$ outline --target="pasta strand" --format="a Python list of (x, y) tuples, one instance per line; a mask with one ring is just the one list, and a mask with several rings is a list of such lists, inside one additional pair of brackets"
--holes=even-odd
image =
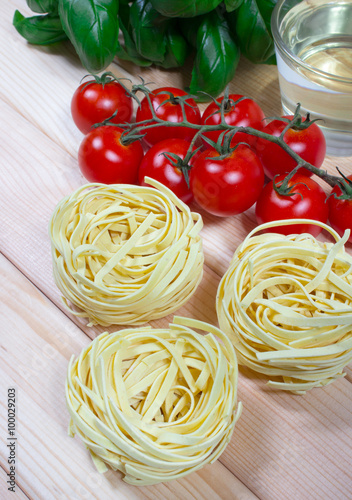
[[(217, 295), (217, 311), (220, 328), (228, 335), (236, 350), (239, 363), (270, 377), (269, 386), (301, 394), (315, 387), (325, 386), (344, 375), (342, 370), (352, 359), (352, 257), (345, 251), (344, 246), (349, 236), (348, 232), (341, 238), (331, 227), (317, 221), (293, 219), (264, 224), (253, 230), (236, 250), (229, 266), (219, 285)], [(336, 243), (320, 242), (309, 234), (283, 236), (275, 233), (255, 234), (274, 226), (300, 223), (318, 224), (331, 234)]]
[[(70, 414), (69, 435), (77, 434), (86, 445), (99, 471), (104, 472), (109, 466), (122, 472), (127, 483), (138, 485), (154, 484), (182, 477), (217, 459), (230, 440), (242, 407), (237, 401), (238, 372), (235, 351), (225, 335), (216, 327), (189, 318), (175, 317), (173, 323), (168, 329), (132, 328), (99, 335), (81, 353), (76, 360), (73, 356), (69, 363), (66, 382), (66, 403)], [(201, 388), (196, 384), (203, 372), (207, 375)], [(135, 398), (141, 403), (135, 406)]]
[(88, 317), (89, 325), (132, 324), (141, 324), (170, 314), (182, 306), (195, 291), (202, 277), (204, 258), (201, 239), (199, 233), (202, 227), (201, 215), (193, 212), (167, 188), (155, 180), (146, 178), (150, 186), (88, 184), (81, 187), (58, 204), (51, 218), (49, 228), (51, 243), (54, 279), (62, 294), (65, 306), (71, 313), (81, 317)]

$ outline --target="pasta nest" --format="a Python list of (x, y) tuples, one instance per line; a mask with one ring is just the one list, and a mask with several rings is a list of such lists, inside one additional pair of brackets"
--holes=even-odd
[(89, 325), (131, 324), (141, 324), (153, 319), (159, 318), (175, 311), (187, 301), (194, 292), (202, 277), (204, 258), (201, 239), (198, 233), (202, 227), (202, 217), (193, 212), (166, 187), (154, 180), (147, 179), (152, 186), (86, 184), (62, 200), (57, 206), (51, 218), (49, 231), (51, 240), (54, 279), (63, 296), (64, 305), (75, 315), (89, 318)]
[[(66, 403), (71, 417), (69, 435), (77, 434), (87, 447), (99, 472), (105, 472), (110, 467), (123, 473), (125, 482), (137, 485), (153, 484), (179, 478), (215, 461), (223, 451), (232, 436), (235, 424), (241, 413), (241, 403), (237, 403), (237, 382), (238, 372), (235, 352), (229, 340), (219, 329), (205, 323), (188, 318), (176, 317), (169, 328), (155, 329), (148, 327), (130, 328), (110, 334), (106, 333), (101, 334), (83, 350), (75, 361), (73, 357), (69, 364), (66, 382)], [(193, 329), (202, 330), (204, 336)]]
[[(229, 336), (235, 348), (239, 363), (270, 377), (269, 386), (302, 394), (315, 387), (324, 386), (344, 375), (343, 369), (352, 359), (352, 257), (345, 252), (344, 245), (348, 239), (348, 231), (341, 239), (331, 227), (319, 222), (305, 219), (280, 221), (264, 224), (252, 231), (237, 249), (229, 266), (219, 285), (217, 295), (217, 311), (220, 328)], [(254, 235), (263, 229), (267, 230), (274, 226), (295, 224), (300, 222), (320, 225), (334, 237), (336, 243), (322, 242), (307, 234), (285, 236), (273, 233)]]

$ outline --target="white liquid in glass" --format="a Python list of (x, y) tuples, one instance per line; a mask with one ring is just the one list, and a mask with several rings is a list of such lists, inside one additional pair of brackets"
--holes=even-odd
[(319, 118), (323, 121), (318, 122), (326, 136), (328, 144), (328, 153), (347, 156), (352, 154), (352, 1), (334, 1), (321, 5), (318, 1), (311, 0), (302, 2), (289, 11), (283, 19), (281, 24), (280, 31), (284, 42), (292, 53), (304, 63), (296, 63), (294, 59), (286, 57), (281, 51), (277, 51), (277, 56), (282, 103), (285, 112), (289, 114), (294, 113), (297, 103), (301, 103), (301, 113), (310, 112), (312, 118)]

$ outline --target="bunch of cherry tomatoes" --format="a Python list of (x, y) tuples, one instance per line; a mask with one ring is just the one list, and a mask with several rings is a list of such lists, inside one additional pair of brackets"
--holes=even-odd
[[(341, 235), (347, 227), (352, 229), (352, 199), (340, 199), (332, 194), (328, 196), (317, 182), (311, 178), (312, 173), (302, 167), (285, 185), (285, 190), (278, 190), (288, 172), (295, 168), (296, 162), (279, 144), (238, 131), (231, 139), (231, 152), (226, 155), (214, 147), (214, 143), (221, 144), (225, 137), (221, 130), (205, 131), (193, 146), (191, 142), (201, 125), (218, 125), (223, 117), (228, 125), (247, 127), (278, 137), (292, 118), (288, 116), (268, 121), (259, 105), (251, 99), (233, 93), (226, 97), (226, 103), (221, 117), (220, 107), (223, 97), (211, 102), (202, 114), (196, 102), (181, 89), (170, 87), (159, 88), (149, 92), (140, 102), (134, 118), (133, 98), (119, 82), (113, 79), (103, 81), (96, 79), (80, 85), (74, 93), (71, 104), (72, 117), (76, 125), (85, 135), (78, 152), (78, 162), (82, 173), (89, 182), (143, 184), (145, 176), (153, 178), (164, 184), (186, 203), (194, 201), (206, 211), (217, 216), (229, 216), (241, 213), (256, 204), (255, 211), (258, 223), (291, 218), (305, 218), (328, 222)], [(284, 142), (303, 159), (318, 168), (323, 164), (326, 151), (325, 139), (319, 127), (314, 122), (306, 128), (289, 128), (283, 137)], [(141, 126), (148, 124), (143, 133), (143, 138), (127, 142), (121, 139), (124, 129), (113, 124), (131, 123), (133, 119)], [(317, 225), (300, 225), (277, 228), (281, 232), (310, 232), (315, 236), (321, 231)], [(190, 167), (188, 180), (178, 165), (177, 159), (183, 160), (192, 148), (195, 152), (188, 163)], [(152, 121), (151, 104), (158, 119), (169, 123), (163, 125)], [(184, 116), (191, 126), (173, 126), (169, 124), (184, 121)], [(331, 192), (341, 195), (340, 187), (336, 185)], [(181, 106), (178, 98), (183, 98), (185, 105)]]

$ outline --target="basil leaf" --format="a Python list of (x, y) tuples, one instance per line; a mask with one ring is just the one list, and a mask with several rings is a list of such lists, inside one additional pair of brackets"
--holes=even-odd
[(210, 12), (218, 6), (221, 2), (221, 0), (151, 0), (152, 5), (158, 12), (167, 17), (193, 17)]
[(137, 50), (141, 56), (154, 62), (162, 62), (164, 59), (166, 48), (165, 30), (166, 26), (163, 18), (153, 7), (149, 0), (136, 0), (131, 7), (130, 18), (132, 29), (132, 34)]
[(118, 34), (119, 30), (118, 17), (118, 0), (59, 0), (59, 13), (63, 27), (67, 35), (74, 47), (83, 65), (91, 73), (96, 73), (102, 71), (112, 62), (118, 47)]
[(57, 14), (58, 6), (58, 0), (26, 0), (27, 3), (30, 8), (33, 12), (40, 13), (52, 13), (56, 12)]
[(266, 27), (269, 33), (271, 33), (271, 18), (273, 10), (278, 0), (257, 0), (257, 5)]
[[(228, 24), (222, 14), (216, 10), (203, 16), (202, 15), (197, 32), (196, 45), (196, 52), (190, 87), (190, 93), (195, 94), (200, 90), (209, 94), (215, 97), (219, 95), (234, 76), (239, 59), (240, 52), (230, 32)], [(199, 101), (209, 101), (209, 97), (199, 93)]]
[(238, 8), (241, 4), (242, 4), (243, 0), (225, 0), (224, 3), (225, 7), (227, 12), (231, 12)]
[(255, 63), (263, 63), (274, 54), (274, 44), (270, 27), (270, 20), (271, 14), (277, 0), (243, 0), (243, 2), (237, 10), (228, 14), (227, 18), (232, 30), (236, 34), (240, 49), (243, 55), (251, 61)]
[(264, 61), (263, 60), (263, 64), (272, 65), (276, 65), (277, 63), (276, 57), (275, 53), (273, 54), (269, 57), (269, 58)]
[(168, 26), (166, 33), (166, 50), (165, 57), (163, 61), (160, 65), (165, 68), (180, 67), (184, 65), (186, 58), (188, 54), (188, 45), (186, 39), (183, 37), (178, 28), (172, 21)]
[(120, 28), (123, 36), (124, 42), (123, 46), (120, 42), (115, 55), (121, 59), (130, 61), (139, 66), (150, 66), (153, 62), (143, 58), (138, 52), (131, 34), (130, 11), (130, 6), (127, 4), (120, 4), (119, 11), (119, 22)]
[(190, 45), (194, 48), (196, 47), (197, 43), (197, 33), (203, 16), (200, 16), (193, 19), (185, 19), (179, 20), (180, 26), (180, 30), (183, 35)]
[(40, 15), (26, 18), (16, 9), (13, 19), (13, 24), (19, 34), (25, 38), (30, 44), (46, 45), (58, 42), (68, 38), (62, 28), (60, 19), (57, 14), (52, 14)]

